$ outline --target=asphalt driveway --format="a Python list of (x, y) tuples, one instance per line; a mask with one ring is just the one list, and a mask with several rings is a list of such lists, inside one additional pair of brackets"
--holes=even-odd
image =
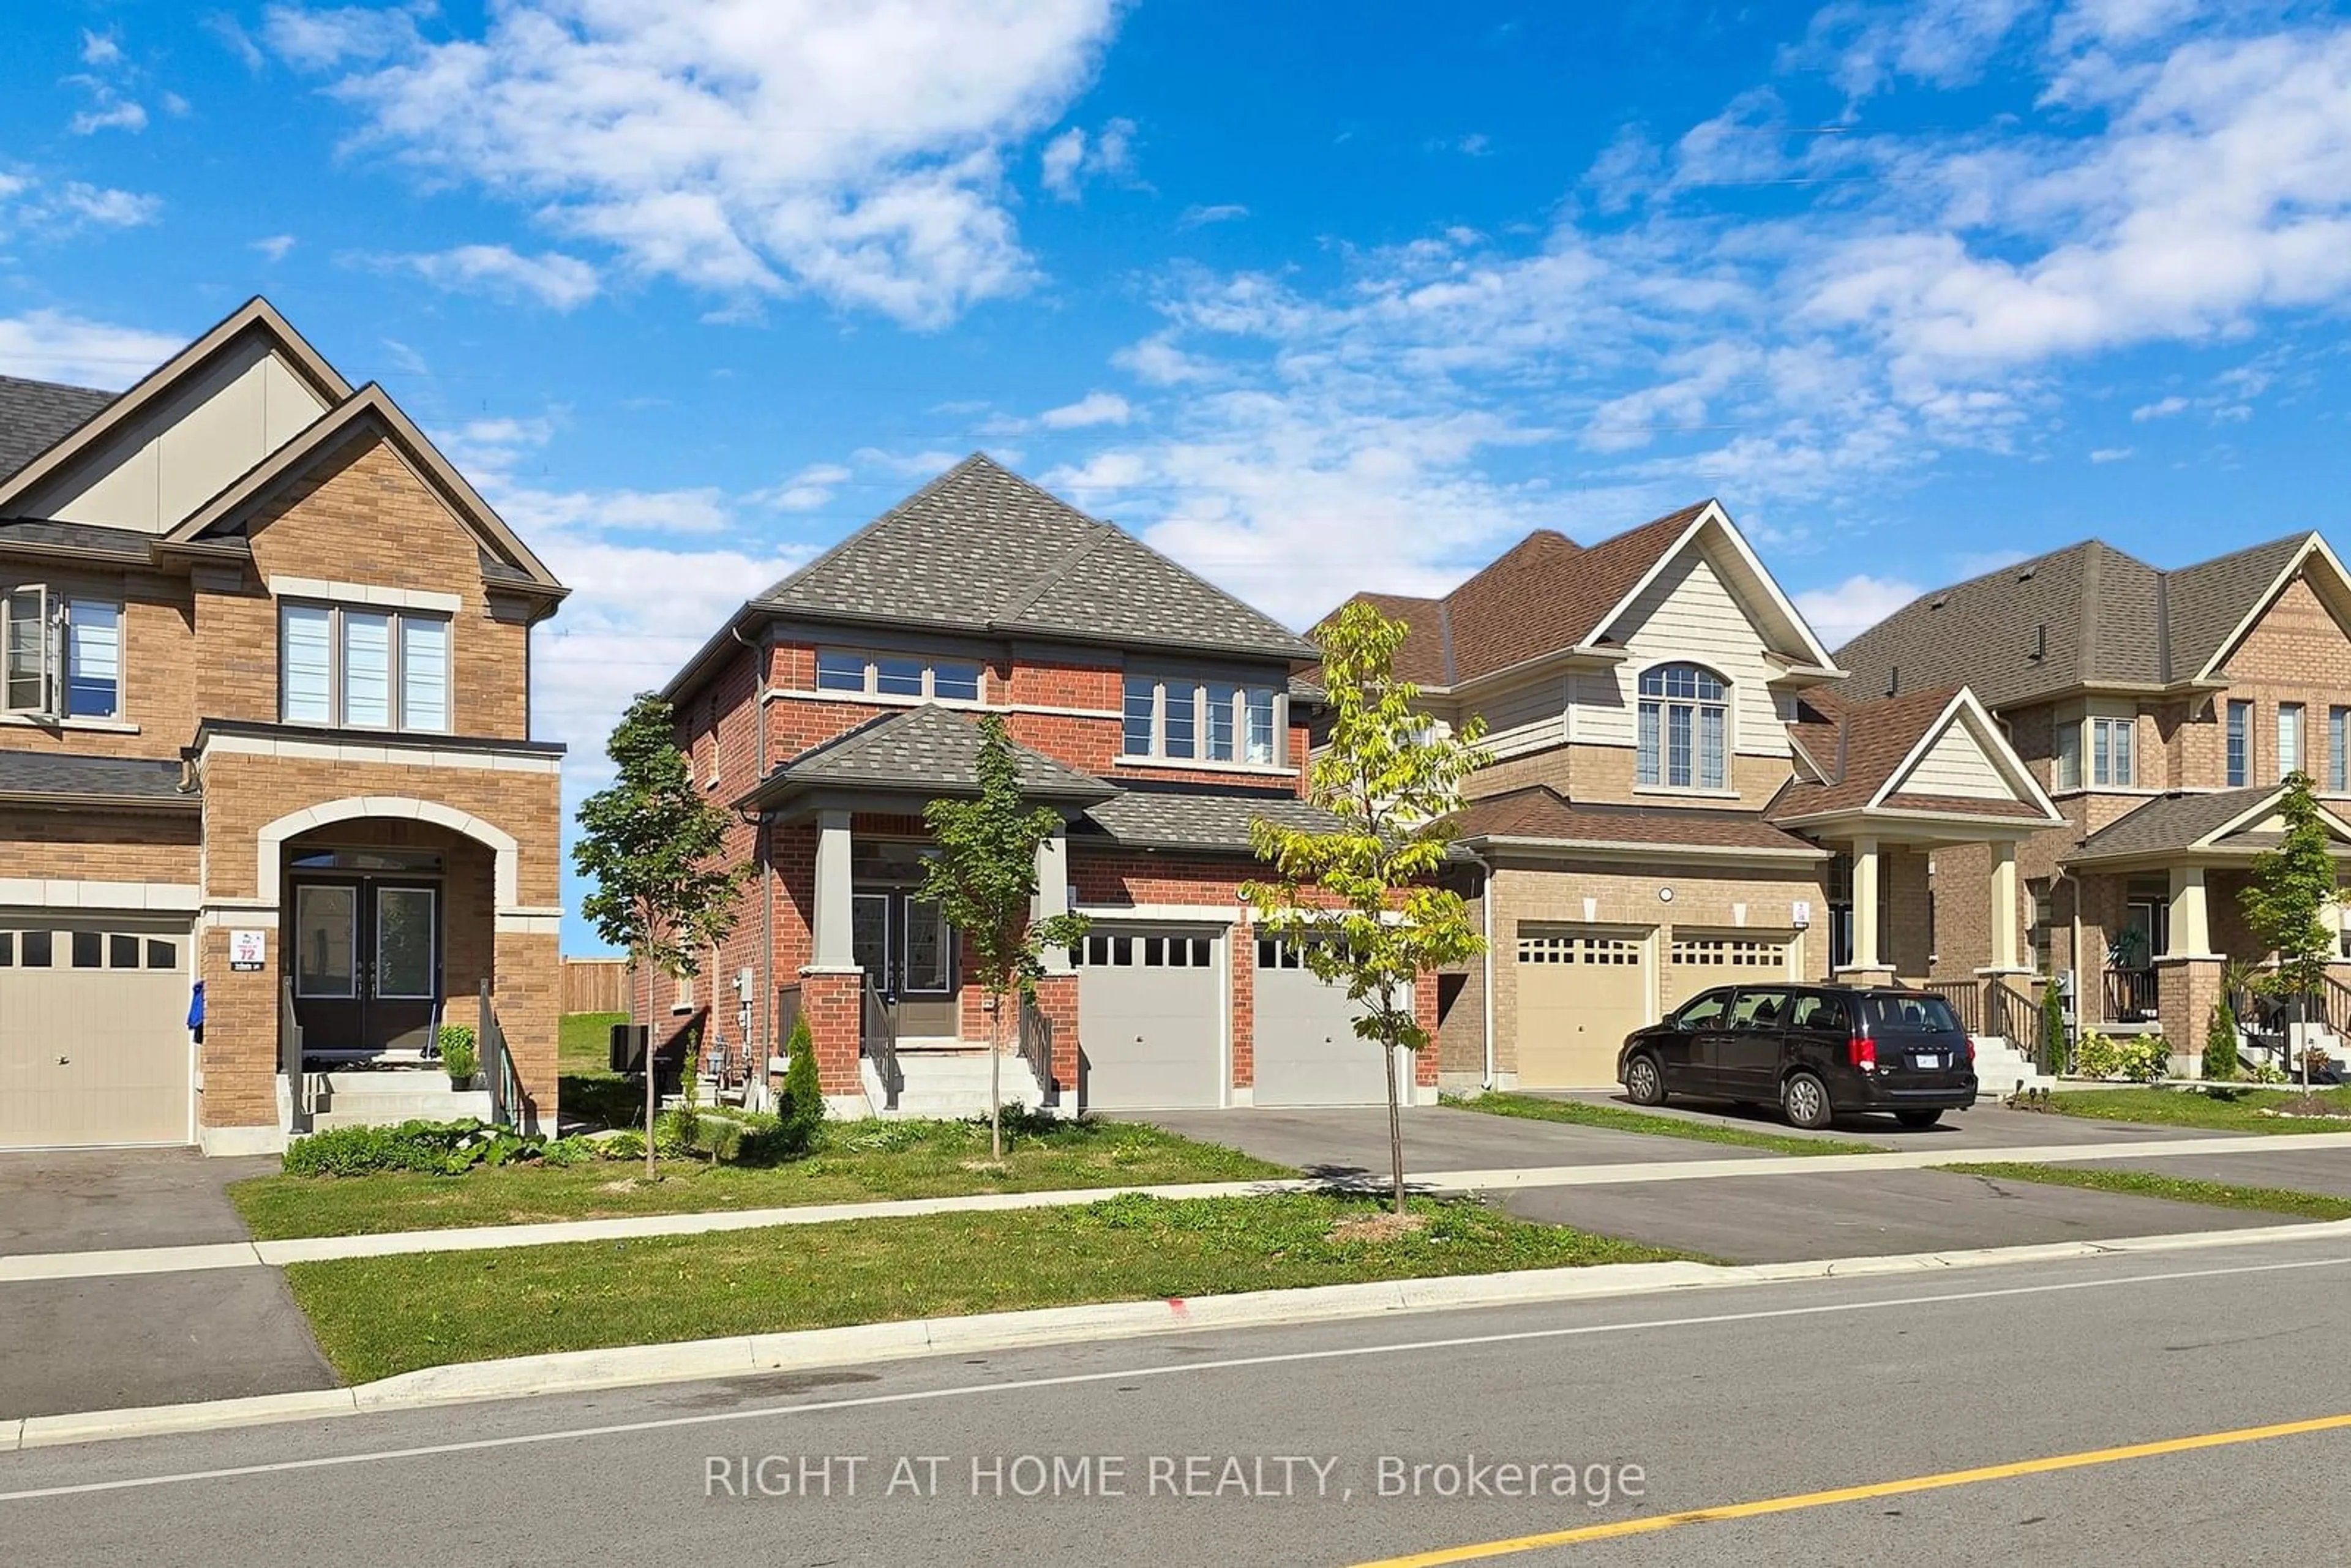
[[(276, 1268), (0, 1283), (0, 1419), (328, 1387), (337, 1384)], [(0, 1155), (0, 1256), (240, 1241), (249, 1235), (222, 1192), (227, 1181), (277, 1168), (275, 1160), (208, 1160), (190, 1151), (140, 1150)]]
[[(1686, 1139), (1501, 1116), (1446, 1106), (1412, 1108), (1403, 1113), (1406, 1171), (1413, 1173), (1771, 1156), (1770, 1153)], [(1391, 1158), (1387, 1114), (1384, 1108), (1290, 1110), (1241, 1109), (1155, 1113), (1142, 1118), (1182, 1135), (1238, 1148), (1249, 1154), (1324, 1176), (1387, 1176)]]
[[(1967, 1111), (1948, 1113), (1937, 1125), (1921, 1129), (1904, 1128), (1891, 1114), (1862, 1113), (1841, 1115), (1832, 1130), (1811, 1134), (1791, 1127), (1774, 1108), (1740, 1110), (1722, 1103), (1674, 1103), (1659, 1107), (1639, 1107), (1643, 1113), (1793, 1137), (1829, 1137), (1877, 1144), (1891, 1149), (1987, 1150), (2021, 1146), (2207, 1138), (2231, 1135), (2210, 1130), (2074, 1117), (2042, 1112), (2014, 1110), (1997, 1103), (1981, 1103)], [(1604, 1092), (1533, 1092), (1534, 1097), (1634, 1108), (1621, 1095)]]

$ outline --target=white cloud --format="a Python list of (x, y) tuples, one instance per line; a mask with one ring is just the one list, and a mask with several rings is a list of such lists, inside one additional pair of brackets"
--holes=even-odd
[(1831, 586), (1795, 593), (1792, 600), (1823, 644), (1834, 650), (1917, 598), (1924, 591), (1919, 584), (1858, 573)]
[(569, 311), (595, 298), (601, 287), (594, 268), (580, 259), (553, 251), (528, 257), (506, 246), (476, 244), (440, 252), (390, 258), (440, 287), (507, 298), (528, 296), (559, 311)]
[(2133, 408), (2130, 417), (2137, 423), (2170, 417), (2185, 411), (2190, 406), (2189, 400), (2179, 395), (2168, 395), (2159, 400)]
[(1061, 201), (1076, 201), (1080, 193), (1078, 173), (1083, 162), (1087, 139), (1082, 128), (1071, 127), (1048, 141), (1040, 153), (1040, 182), (1047, 192)]
[(53, 184), (30, 172), (11, 173), (0, 169), (0, 238), (22, 237), (53, 242), (89, 228), (131, 228), (155, 222), (163, 208), (160, 197), (71, 181)]
[(750, 499), (787, 512), (801, 512), (818, 509), (832, 498), (835, 487), (852, 477), (852, 470), (840, 465), (821, 464), (809, 465), (771, 489), (755, 493)]
[(185, 337), (97, 321), (53, 310), (37, 310), (0, 319), (0, 372), (26, 378), (113, 389), (127, 386), (186, 346)]
[(2127, 447), (2094, 448), (2088, 455), (2090, 462), (2095, 465), (2104, 465), (2126, 460), (2134, 455), (2134, 449)]
[[(432, 175), (468, 182), (562, 229), (611, 245), (634, 268), (738, 298), (802, 289), (918, 327), (941, 326), (970, 304), (1025, 287), (1033, 269), (1016, 235), (1004, 175), (1006, 156), (1059, 117), (1090, 81), (1119, 14), (1114, 0), (1006, 0), (939, 10), (853, 0), (516, 0), (493, 7), (482, 36), (429, 39), (411, 13), (273, 5), (264, 36), (283, 58), (307, 71), (336, 73), (333, 92), (367, 116), (361, 144), (380, 147)], [(1088, 152), (1108, 170), (1132, 158), (1107, 126)]]
[(110, 31), (103, 35), (86, 28), (81, 33), (80, 58), (87, 64), (95, 67), (109, 67), (121, 64), (124, 58), (118, 37)]
[(1040, 155), (1040, 183), (1048, 193), (1065, 203), (1080, 200), (1083, 182), (1089, 179), (1101, 178), (1131, 183), (1136, 178), (1133, 140), (1136, 128), (1134, 121), (1122, 118), (1111, 120), (1090, 137), (1082, 128), (1071, 127), (1049, 141)]
[(282, 260), (297, 244), (296, 236), (289, 234), (279, 234), (251, 242), (251, 248), (262, 254), (266, 260), (275, 263)]
[(68, 121), (68, 130), (75, 135), (89, 136), (101, 130), (119, 129), (135, 132), (143, 131), (149, 119), (146, 110), (138, 101), (120, 98), (109, 89), (100, 89), (92, 106), (74, 114)]
[(1070, 429), (1108, 424), (1125, 425), (1134, 413), (1128, 400), (1115, 393), (1094, 390), (1075, 402), (1048, 410), (1038, 416), (1038, 423), (1049, 429)]
[(1196, 204), (1186, 208), (1177, 220), (1178, 229), (1187, 229), (1245, 219), (1249, 216), (1249, 208), (1238, 204), (1217, 204), (1205, 205)]

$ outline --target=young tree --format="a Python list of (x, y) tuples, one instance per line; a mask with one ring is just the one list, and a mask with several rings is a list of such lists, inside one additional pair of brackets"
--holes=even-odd
[(1360, 1014), (1354, 1030), (1381, 1051), (1386, 1072), (1395, 1207), (1404, 1213), (1405, 1195), (1396, 1051), (1419, 1051), (1430, 1043), (1411, 1001), (1419, 974), (1475, 956), (1485, 947), (1461, 895), (1436, 885), (1461, 782), (1486, 758), (1477, 745), (1485, 725), (1474, 717), (1457, 734), (1447, 734), (1414, 708), (1417, 687), (1395, 676), (1393, 661), (1408, 628), (1360, 601), (1347, 605), (1317, 631), (1332, 719), (1326, 744), (1311, 768), (1309, 799), (1338, 820), (1323, 831), (1289, 827), (1261, 818), (1251, 824), (1251, 847), (1274, 875), (1243, 887), (1261, 925), (1298, 947), (1302, 965), (1324, 982), (1343, 986)]
[(2053, 975), (2044, 981), (2042, 1000), (2042, 1044), (2045, 1070), (2053, 1076), (2064, 1073), (2067, 1070), (2066, 1030), (2064, 1002), (2056, 976)]
[[(2306, 1015), (2306, 1000), (2326, 979), (2328, 960), (2335, 955), (2335, 936), (2320, 917), (2324, 908), (2336, 897), (2338, 875), (2329, 832), (2323, 822), (2309, 776), (2298, 770), (2288, 777), (2279, 808), (2287, 828), (2280, 844), (2253, 857), (2251, 880), (2240, 896), (2247, 921), (2257, 939), (2274, 950), (2278, 959), (2269, 988), (2296, 1001), (2289, 1018), (2297, 1021)], [(2309, 1069), (2305, 1047), (2298, 1040), (2292, 1044), (2307, 1093)]]
[(1065, 915), (1032, 921), (1032, 903), (1038, 891), (1036, 852), (1063, 823), (1060, 814), (1049, 807), (1028, 807), (1019, 784), (1018, 756), (999, 717), (991, 714), (979, 719), (978, 793), (975, 800), (934, 800), (923, 810), (941, 853), (927, 862), (919, 898), (936, 904), (963, 942), (967, 965), (989, 998), (991, 1158), (1002, 1160), (999, 1035), (1007, 996), (1032, 997), (1046, 947), (1068, 946), (1082, 937), (1091, 923), (1085, 916)]
[[(659, 696), (647, 693), (636, 696), (608, 740), (608, 752), (616, 768), (614, 782), (585, 800), (577, 816), (580, 833), (573, 848), (574, 867), (594, 888), (582, 901), (582, 914), (603, 940), (628, 952), (633, 964), (680, 979), (698, 974), (702, 955), (726, 936), (735, 924), (737, 898), (750, 868), (724, 864), (723, 851), (730, 814), (696, 791), (675, 737), (673, 708)], [(657, 1075), (649, 1043), (646, 1066), (646, 1174), (655, 1173), (654, 1123)]]

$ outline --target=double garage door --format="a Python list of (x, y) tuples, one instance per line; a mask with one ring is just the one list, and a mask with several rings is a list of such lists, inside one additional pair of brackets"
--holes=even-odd
[[(1117, 927), (1098, 924), (1078, 950), (1081, 1103), (1091, 1110), (1132, 1110), (1216, 1106), (1224, 1101), (1228, 1011), (1228, 929), (1221, 927)], [(1279, 941), (1259, 940), (1253, 993), (1254, 1103), (1262, 1107), (1384, 1103), (1385, 1086), (1377, 1051), (1353, 1033), (1353, 1010), (1343, 992), (1318, 981)]]
[(1662, 937), (1655, 929), (1525, 925), (1519, 932), (1516, 953), (1519, 1083), (1529, 1088), (1603, 1088), (1614, 1085), (1616, 1056), (1625, 1037), (1703, 989), (1748, 979), (1785, 977), (1789, 973), (1789, 946), (1785, 936), (1676, 932), (1667, 946), (1668, 970), (1662, 995), (1654, 966)]
[(0, 912), (0, 1149), (185, 1143), (190, 1140), (192, 1051), (185, 1025), (193, 953), (188, 925), (132, 917)]

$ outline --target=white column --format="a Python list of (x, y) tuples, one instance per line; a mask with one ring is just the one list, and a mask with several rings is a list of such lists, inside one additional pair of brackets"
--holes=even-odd
[(2200, 957), (2211, 956), (2205, 873), (2200, 865), (2174, 866), (2169, 872), (2169, 915), (2168, 948), (2164, 957)]
[(820, 969), (845, 969), (855, 965), (852, 932), (851, 814), (846, 810), (825, 810), (819, 812), (811, 952), (812, 967)]
[(1854, 934), (1852, 968), (1873, 970), (1882, 967), (1878, 946), (1880, 886), (1878, 845), (1876, 839), (1856, 839), (1853, 847)]
[[(1069, 913), (1068, 843), (1065, 830), (1058, 830), (1037, 846), (1035, 865), (1038, 891), (1032, 904), (1032, 919), (1040, 923)], [(1056, 946), (1047, 947), (1042, 954), (1043, 969), (1048, 973), (1069, 973), (1071, 967), (1066, 948)]]
[(2014, 841), (1998, 841), (1991, 843), (1991, 871), (1990, 890), (1991, 929), (1990, 968), (2014, 971), (2019, 968), (2017, 847)]

